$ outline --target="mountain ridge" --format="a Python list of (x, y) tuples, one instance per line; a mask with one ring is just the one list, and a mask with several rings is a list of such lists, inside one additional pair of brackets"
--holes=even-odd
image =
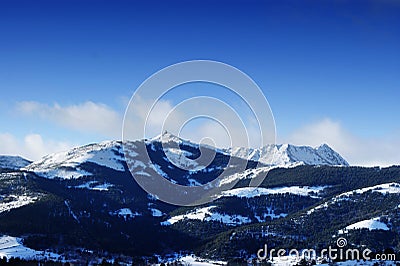
[(30, 161), (20, 156), (6, 155), (0, 155), (0, 168), (5, 168), (15, 170), (19, 169), (28, 165), (32, 163), (32, 161)]
[(164, 153), (166, 159), (171, 160), (174, 165), (180, 164), (189, 167), (190, 165), (192, 171), (199, 171), (207, 166), (198, 165), (192, 154), (187, 150), (182, 150), (182, 145), (191, 149), (200, 150), (200, 148), (214, 149), (216, 153), (225, 156), (236, 157), (245, 160), (261, 163), (261, 165), (279, 167), (291, 167), (299, 165), (314, 165), (349, 166), (348, 162), (338, 153), (336, 152), (325, 143), (315, 148), (308, 146), (297, 146), (290, 144), (270, 144), (258, 149), (242, 147), (225, 149), (220, 149), (207, 145), (199, 144), (183, 139), (168, 132), (166, 132), (150, 139), (145, 139), (133, 141), (127, 141), (113, 140), (79, 146), (66, 151), (50, 154), (45, 156), (41, 159), (24, 166), (23, 170), (34, 172), (42, 176), (49, 177), (56, 176), (63, 177), (67, 179), (91, 175), (91, 173), (82, 169), (81, 165), (87, 162), (93, 163), (111, 168), (120, 171), (125, 171), (126, 152), (132, 152), (134, 158), (136, 155), (135, 163), (141, 165), (145, 164), (149, 168), (149, 163), (139, 160), (137, 156), (138, 151), (133, 148), (125, 148), (125, 144), (134, 145), (131, 147), (136, 147), (134, 143), (143, 143), (155, 151), (154, 145), (162, 147), (156, 152)]
[[(339, 231), (354, 245), (365, 245), (378, 251), (390, 246), (400, 253), (400, 207), (400, 167), (378, 168), (333, 166), (324, 164), (308, 165), (289, 164), (282, 167), (274, 167), (248, 161), (245, 171), (235, 166), (246, 161), (236, 157), (227, 175), (222, 175), (221, 183), (236, 182), (234, 186), (216, 194), (212, 202), (197, 206), (183, 207), (163, 202), (154, 194), (150, 194), (141, 188), (128, 170), (133, 169), (135, 174), (150, 178), (152, 174), (163, 173), (167, 179), (186, 186), (202, 184), (217, 177), (230, 159), (229, 153), (219, 150), (210, 166), (203, 169), (201, 163), (189, 165), (193, 170), (181, 170), (167, 159), (171, 156), (183, 163), (196, 159), (200, 151), (198, 144), (166, 135), (163, 139), (148, 139), (128, 143), (132, 149), (125, 150), (122, 141), (108, 141), (86, 145), (45, 157), (20, 170), (0, 169), (0, 226), (3, 234), (22, 238), (27, 247), (36, 250), (50, 249), (54, 253), (78, 257), (87, 256), (81, 262), (92, 259), (94, 254), (81, 254), (81, 248), (93, 250), (98, 258), (114, 258), (125, 255), (137, 257), (190, 252), (203, 257), (227, 260), (234, 258), (253, 258), (255, 253), (268, 241), (268, 245), (287, 248), (325, 247), (335, 241)], [(287, 145), (276, 145), (284, 154), (300, 159), (298, 153), (307, 155), (308, 148)], [(388, 230), (375, 229), (367, 232), (351, 228), (372, 223), (380, 225), (386, 224)], [(327, 144), (312, 149), (334, 156)], [(259, 176), (265, 177), (257, 187), (250, 186), (250, 180)], [(127, 153), (134, 167), (130, 168), (124, 159)], [(148, 156), (140, 156), (141, 151), (148, 152)], [(118, 255), (108, 255), (111, 251)]]

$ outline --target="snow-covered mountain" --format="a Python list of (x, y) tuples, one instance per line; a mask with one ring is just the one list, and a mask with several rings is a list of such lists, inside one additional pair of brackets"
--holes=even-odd
[[(370, 247), (380, 251), (389, 244), (398, 247), (400, 220), (400, 167), (378, 168), (354, 167), (335, 167), (349, 165), (342, 157), (326, 145), (315, 148), (289, 145), (270, 145), (260, 149), (249, 149), (241, 148), (225, 150), (204, 146), (165, 133), (155, 138), (125, 142), (109, 141), (91, 144), (47, 156), (18, 170), (0, 169), (0, 221), (2, 233), (24, 241), (20, 242), (4, 237), (12, 246), (4, 245), (4, 253), (7, 257), (27, 254), (40, 254), (35, 251), (48, 249), (55, 254), (80, 257), (85, 254), (90, 260), (94, 253), (102, 258), (111, 251), (132, 257), (148, 254), (162, 254), (166, 249), (169, 254), (183, 250), (200, 250), (199, 255), (224, 259), (236, 258), (244, 251), (254, 257), (254, 252), (265, 244), (266, 236), (271, 244), (288, 249), (294, 240), (301, 247), (317, 246), (328, 239), (337, 240), (333, 236), (343, 236), (355, 243), (352, 239), (368, 239)], [(128, 169), (145, 179), (160, 174), (170, 181), (187, 186), (209, 183), (220, 189), (209, 193), (213, 201), (197, 206), (179, 206), (163, 202), (156, 192), (148, 194), (132, 176)], [(216, 159), (206, 166), (198, 158), (212, 150)], [(59, 239), (66, 239), (71, 248), (61, 245)], [(77, 247), (94, 251), (83, 254)], [(267, 164), (268, 156), (274, 155), (272, 164)], [(387, 239), (382, 247), (380, 239)], [(263, 181), (252, 185), (253, 180)], [(54, 236), (54, 241), (49, 241), (49, 236)], [(245, 169), (238, 167), (244, 163)]]
[(238, 147), (225, 150), (233, 156), (260, 162), (267, 165), (280, 166), (292, 166), (301, 164), (312, 165), (330, 165), (349, 166), (348, 162), (339, 154), (332, 149), (327, 144), (323, 144), (315, 148), (308, 146), (297, 146), (289, 144), (282, 144), (280, 145), (268, 145), (258, 149)]
[(25, 159), (19, 156), (0, 156), (0, 168), (14, 169), (15, 170), (19, 169), (28, 165), (32, 163), (32, 162)]
[[(234, 147), (227, 149), (216, 149), (217, 152), (225, 153), (231, 156), (259, 162), (266, 165), (279, 166), (294, 166), (302, 164), (311, 165), (321, 165), (344, 166), (349, 166), (348, 162), (338, 153), (326, 144), (323, 144), (315, 148), (308, 146), (298, 146), (290, 144), (272, 144), (259, 148)], [(164, 132), (164, 133), (150, 140), (150, 142), (159, 141), (164, 143), (171, 142), (181, 143), (198, 147), (198, 145), (187, 140), (184, 140), (168, 132)], [(209, 145), (205, 147), (211, 148)]]
[(32, 163), (23, 168), (23, 170), (34, 172), (41, 176), (50, 178), (57, 177), (61, 177), (67, 179), (77, 178), (90, 175), (92, 174), (82, 168), (82, 164), (87, 163), (92, 163), (119, 171), (125, 171), (123, 164), (125, 160), (121, 141), (107, 141), (99, 143), (90, 144), (72, 149), (68, 151), (60, 152), (45, 156), (40, 160)]
[(361, 189), (357, 189), (345, 192), (340, 194), (333, 197), (328, 201), (309, 210), (308, 210), (307, 214), (309, 215), (317, 211), (322, 209), (326, 209), (331, 206), (335, 204), (337, 204), (344, 201), (351, 201), (353, 196), (360, 195), (368, 193), (379, 193), (385, 195), (392, 194), (396, 194), (400, 195), (400, 185), (399, 183), (391, 182), (393, 183), (388, 183), (380, 184), (375, 186), (367, 187)]
[[(203, 165), (195, 160), (200, 153), (200, 145), (180, 138), (165, 131), (163, 134), (151, 139), (139, 140), (125, 143), (125, 153), (128, 149), (129, 156), (130, 168), (140, 175), (151, 175), (152, 170), (168, 178), (168, 171), (173, 170), (174, 166), (186, 169), (192, 174), (206, 171), (210, 171), (208, 165)], [(24, 169), (48, 178), (59, 177), (67, 179), (75, 179), (84, 176), (90, 176), (92, 173), (83, 164), (91, 163), (110, 168), (117, 171), (126, 171), (124, 148), (121, 141), (105, 141), (100, 143), (91, 144), (75, 148), (68, 151), (47, 155), (40, 160), (27, 165)], [(257, 149), (245, 148), (215, 149), (215, 154), (221, 156), (229, 157), (230, 156), (246, 160), (259, 161), (263, 166), (288, 167), (305, 164), (308, 165), (335, 165), (348, 166), (348, 163), (337, 153), (325, 144), (315, 148), (304, 146), (296, 146), (288, 144), (282, 145), (270, 145)], [(153, 160), (151, 162), (148, 157), (143, 155), (144, 151), (137, 147), (144, 143), (149, 151), (152, 153), (152, 157), (159, 157), (166, 161), (170, 161), (173, 165), (169, 165), (166, 173), (159, 164)], [(201, 146), (207, 150), (213, 149), (211, 146)], [(197, 184), (195, 179), (190, 182)], [(219, 165), (213, 165), (214, 169)]]

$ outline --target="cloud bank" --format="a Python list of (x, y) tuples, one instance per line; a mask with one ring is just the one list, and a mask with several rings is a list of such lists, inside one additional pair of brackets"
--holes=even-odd
[(88, 101), (77, 105), (63, 106), (56, 103), (52, 106), (32, 101), (26, 101), (22, 102), (19, 102), (16, 107), (18, 113), (31, 116), (36, 118), (39, 117), (54, 123), (60, 126), (82, 132), (87, 132), (99, 134), (109, 137), (116, 138), (120, 137), (122, 118), (120, 114), (105, 104)]
[(46, 155), (57, 152), (67, 150), (75, 146), (74, 144), (66, 142), (53, 140), (43, 140), (42, 136), (38, 134), (28, 134), (23, 137), (23, 139), (18, 138), (12, 134), (8, 133), (2, 133), (0, 136), (0, 154), (5, 155), (14, 155), (21, 156), (27, 159), (32, 160), (37, 160)]

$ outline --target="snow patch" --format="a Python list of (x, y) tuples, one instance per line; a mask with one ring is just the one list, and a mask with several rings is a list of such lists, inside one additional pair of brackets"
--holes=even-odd
[(114, 215), (119, 217), (123, 217), (126, 221), (129, 218), (133, 218), (137, 216), (142, 216), (142, 214), (137, 212), (132, 212), (131, 209), (127, 208), (124, 208), (117, 210), (113, 212), (110, 212), (110, 215)]
[(151, 212), (153, 217), (159, 217), (163, 216), (163, 214), (160, 210), (153, 208), (149, 208), (149, 209)]
[(189, 158), (188, 157), (188, 156), (192, 156), (193, 154), (187, 151), (176, 148), (165, 148), (164, 151), (165, 154), (170, 161), (171, 163), (180, 168), (186, 169), (192, 171), (197, 171), (202, 169), (206, 167), (203, 166), (199, 166), (199, 165), (196, 161)]
[(286, 193), (303, 196), (308, 196), (318, 198), (317, 196), (312, 194), (317, 194), (324, 190), (328, 186), (315, 186), (311, 187), (305, 186), (292, 186), (290, 187), (264, 188), (258, 187), (249, 187), (239, 188), (228, 190), (223, 192), (219, 197), (230, 197), (234, 196), (242, 198), (250, 198), (265, 195), (282, 194), (286, 194)]
[(58, 178), (67, 179), (77, 179), (81, 177), (88, 176), (92, 175), (92, 174), (86, 171), (82, 170), (78, 168), (74, 169), (73, 168), (69, 169), (58, 168), (60, 169), (54, 168), (56, 169), (46, 169), (33, 171), (40, 176), (51, 179), (58, 177)]
[(201, 266), (214, 266), (218, 265), (222, 266), (223, 265), (227, 265), (227, 262), (221, 261), (217, 261), (204, 259), (197, 257), (193, 255), (186, 255), (188, 256), (181, 257), (178, 261), (182, 263), (182, 265)]
[(7, 211), (9, 211), (12, 209), (20, 208), (21, 207), (30, 204), (34, 202), (39, 198), (37, 197), (26, 195), (8, 195), (6, 199), (2, 199), (0, 203), (0, 213)]
[(380, 221), (380, 217), (370, 219), (361, 221), (350, 225), (345, 228), (347, 230), (363, 229), (364, 228), (371, 230), (382, 230), (387, 231), (389, 230), (388, 226), (384, 223)]
[(113, 184), (107, 183), (99, 183), (96, 181), (90, 181), (88, 182), (77, 186), (71, 187), (73, 188), (84, 189), (94, 190), (101, 191), (108, 191), (109, 189), (109, 188), (113, 187)]
[(236, 182), (243, 179), (250, 179), (255, 177), (261, 174), (265, 174), (265, 176), (270, 169), (271, 171), (271, 167), (261, 167), (253, 169), (248, 169), (242, 172), (239, 172), (229, 176), (222, 178), (219, 182), (219, 186), (220, 186), (232, 183), (232, 182)]
[(372, 193), (393, 194), (400, 194), (400, 184), (392, 182), (393, 183), (387, 183), (373, 186), (354, 190), (342, 193), (334, 197), (328, 201), (309, 210), (307, 213), (309, 215), (315, 211), (323, 208), (327, 209), (330, 205), (340, 201), (349, 200), (350, 196), (354, 195), (355, 194)]
[(74, 212), (72, 210), (68, 201), (66, 199), (64, 202), (66, 206), (67, 207), (70, 214), (74, 219), (76, 221), (78, 222), (76, 223), (80, 223), (80, 222), (78, 218)]
[(37, 251), (24, 246), (22, 243), (22, 239), (14, 237), (4, 235), (0, 237), (0, 258), (5, 257), (9, 259), (13, 257), (15, 258), (28, 259), (35, 259), (40, 260), (45, 259), (54, 260), (58, 260), (61, 256), (57, 254), (51, 252), (45, 251)]
[(161, 223), (163, 225), (171, 225), (175, 223), (186, 219), (206, 221), (219, 221), (225, 224), (234, 225), (238, 225), (252, 222), (250, 218), (239, 215), (233, 215), (221, 214), (217, 212), (211, 212), (212, 209), (216, 208), (216, 206), (210, 206), (208, 207), (200, 208), (186, 214), (172, 217), (166, 221)]

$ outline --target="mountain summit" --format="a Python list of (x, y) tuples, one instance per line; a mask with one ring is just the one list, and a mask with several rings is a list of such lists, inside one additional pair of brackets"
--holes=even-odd
[(7, 156), (3, 155), (5, 156), (0, 156), (0, 168), (12, 169), (15, 170), (19, 169), (28, 165), (32, 162), (25, 159), (19, 156)]
[[(224, 152), (231, 156), (259, 162), (263, 164), (274, 166), (291, 166), (304, 164), (307, 165), (321, 165), (344, 166), (349, 166), (348, 162), (338, 153), (332, 149), (329, 145), (323, 144), (315, 148), (308, 146), (298, 146), (290, 144), (270, 144), (260, 148), (235, 147), (221, 150), (217, 149), (217, 151)], [(150, 142), (160, 142), (165, 143), (169, 142), (182, 143), (188, 145), (199, 145), (179, 137), (165, 130), (163, 133), (151, 139)], [(206, 146), (210, 148), (210, 146), (205, 145)]]
[[(122, 141), (105, 141), (100, 143), (96, 143), (74, 148), (68, 151), (52, 154), (45, 156), (40, 160), (27, 165), (24, 169), (49, 178), (58, 177), (69, 179), (74, 179), (84, 176), (91, 176), (91, 167), (83, 167), (92, 164), (113, 169), (119, 171), (126, 171), (126, 160), (124, 154), (124, 149)], [(307, 146), (297, 146), (289, 144), (283, 144), (279, 145), (271, 144), (258, 149), (241, 147), (225, 149), (215, 149), (216, 156), (233, 157), (258, 162), (263, 166), (286, 167), (291, 167), (299, 165), (317, 165), (348, 166), (347, 161), (326, 144), (314, 148)], [(151, 169), (159, 171), (159, 168), (153, 159), (151, 162), (147, 160), (142, 151), (135, 150), (136, 144), (144, 142), (147, 148), (153, 158), (159, 158), (161, 165), (166, 161), (170, 161), (179, 168), (176, 162), (180, 162), (186, 166), (191, 166), (191, 171), (196, 172), (208, 166), (196, 165), (195, 159), (200, 155), (200, 147), (212, 148), (211, 146), (194, 143), (183, 139), (168, 132), (164, 133), (151, 139), (131, 141), (127, 142), (131, 148), (130, 152), (134, 161), (134, 164), (138, 166), (138, 172), (142, 172)], [(223, 167), (214, 164), (213, 167)], [(172, 165), (167, 168), (172, 170)], [(164, 145), (167, 143), (175, 145)]]
[(285, 167), (299, 165), (321, 165), (344, 166), (349, 166), (348, 162), (338, 153), (336, 152), (326, 144), (323, 144), (315, 148), (308, 146), (297, 146), (289, 144), (282, 144), (278, 145), (274, 144), (270, 144), (263, 147), (255, 149), (253, 148), (248, 148), (238, 147), (225, 150), (233, 156), (255, 161), (268, 165)]

